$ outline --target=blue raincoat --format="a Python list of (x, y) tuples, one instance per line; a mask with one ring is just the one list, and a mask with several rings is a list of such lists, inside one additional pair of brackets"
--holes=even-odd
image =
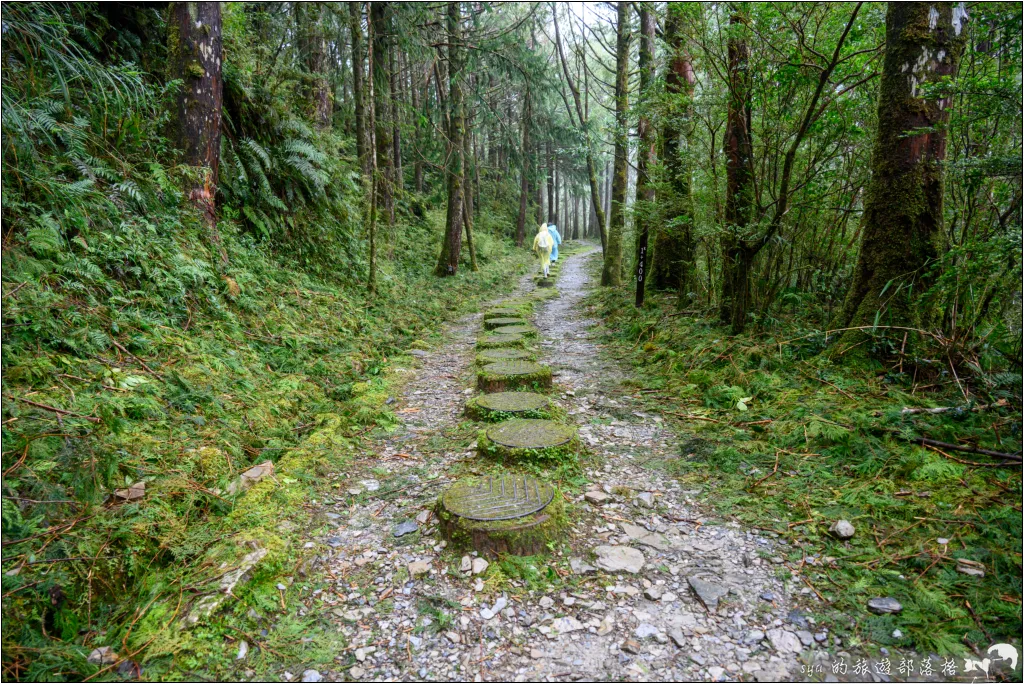
[(551, 261), (554, 262), (558, 260), (558, 248), (562, 241), (560, 234), (557, 229), (555, 224), (548, 224), (547, 228), (552, 237), (554, 244), (551, 253)]

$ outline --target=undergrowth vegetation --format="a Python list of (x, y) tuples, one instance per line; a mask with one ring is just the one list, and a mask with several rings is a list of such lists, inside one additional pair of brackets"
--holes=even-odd
[[(780, 317), (772, 330), (729, 337), (719, 325), (675, 311), (674, 298), (657, 295), (645, 310), (631, 307), (624, 292), (604, 292), (593, 301), (605, 319), (611, 352), (636, 367), (636, 394), (689, 434), (676, 458), (657, 464), (683, 481), (706, 489), (701, 498), (729, 517), (774, 533), (792, 543), (787, 565), (802, 570), (794, 591), (809, 587), (814, 610), (852, 645), (869, 642), (943, 653), (1019, 638), (1021, 631), (1021, 390), (1019, 373), (954, 378), (950, 373), (915, 379), (912, 368), (841, 359), (845, 347), (820, 332), (799, 327), (795, 321), (814, 319)], [(868, 614), (865, 602), (875, 596), (892, 596), (904, 605), (900, 616)], [(914, 443), (920, 437), (1014, 455), (1003, 458)], [(834, 538), (827, 530), (838, 519), (851, 520), (857, 532), (848, 543)], [(985, 575), (979, 578), (956, 570), (960, 559), (983, 565)], [(905, 407), (959, 407), (942, 413), (904, 412)], [(969, 386), (972, 401), (965, 403), (960, 383)]]

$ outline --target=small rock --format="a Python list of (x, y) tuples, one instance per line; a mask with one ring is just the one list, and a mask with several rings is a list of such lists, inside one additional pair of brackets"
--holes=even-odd
[(239, 643), (238, 653), (237, 651), (236, 660), (241, 660), (245, 659), (247, 655), (249, 650), (249, 644), (244, 640)]
[(763, 640), (766, 636), (764, 632), (760, 630), (755, 629), (747, 632), (743, 637), (742, 642), (749, 645), (756, 644)]
[(796, 634), (801, 643), (805, 646), (811, 646), (814, 642), (813, 635), (809, 631), (803, 630), (798, 630)]
[(555, 602), (550, 596), (544, 596), (539, 600), (539, 604), (542, 609), (547, 610), (553, 606)]
[(608, 502), (612, 499), (611, 495), (598, 490), (596, 490), (585, 493), (584, 497), (587, 502), (598, 505)]
[(367, 656), (373, 653), (377, 650), (375, 646), (367, 646), (356, 649), (355, 654), (356, 659), (360, 662), (364, 662)]
[(461, 558), (459, 570), (463, 573), (470, 573), (472, 568), (472, 559), (470, 556), (466, 555)]
[(415, 578), (429, 573), (431, 569), (431, 563), (428, 561), (413, 561), (406, 566), (410, 577)]
[(597, 569), (593, 566), (578, 558), (570, 558), (570, 567), (573, 573), (577, 575), (584, 575), (594, 573)]
[(634, 631), (635, 636), (640, 639), (644, 639), (654, 637), (659, 631), (657, 627), (649, 623), (641, 623)]
[(644, 596), (649, 600), (653, 601), (657, 601), (663, 597), (664, 593), (664, 589), (658, 586), (652, 586), (644, 591)]
[(876, 614), (896, 614), (902, 611), (902, 605), (896, 600), (890, 597), (878, 597), (870, 599), (867, 603), (868, 610)]
[(774, 602), (777, 597), (773, 592), (767, 591), (760, 594), (760, 599), (770, 602)]
[(636, 655), (641, 653), (642, 648), (640, 643), (634, 640), (628, 639), (622, 643), (620, 647), (622, 651), (632, 654)]
[(458, 644), (461, 642), (461, 638), (459, 634), (454, 631), (450, 630), (445, 632), (445, 636), (450, 642), (454, 644)]
[(614, 628), (614, 620), (612, 614), (606, 615), (597, 628), (597, 636), (604, 636), (612, 632)]
[(834, 522), (829, 528), (829, 532), (839, 539), (849, 539), (853, 537), (855, 533), (855, 527), (847, 520), (841, 519)]
[(570, 616), (566, 616), (554, 620), (552, 624), (552, 629), (556, 630), (559, 634), (565, 634), (584, 629), (583, 624), (576, 619)]
[(634, 502), (635, 505), (642, 506), (648, 508), (653, 508), (655, 505), (655, 498), (653, 493), (649, 492), (643, 492), (638, 494)]
[(713, 681), (717, 681), (723, 677), (725, 673), (725, 669), (721, 667), (717, 666), (713, 666), (708, 668), (709, 678)]
[(429, 521), (433, 514), (431, 510), (423, 510), (416, 516), (416, 520), (419, 524), (424, 525)]
[(114, 490), (114, 496), (119, 499), (130, 501), (139, 499), (145, 497), (145, 491), (146, 483), (144, 481), (131, 484), (128, 488)]
[(333, 548), (337, 548), (344, 545), (344, 540), (339, 536), (331, 536), (326, 539), (325, 542), (327, 545)]
[(677, 647), (681, 648), (685, 647), (688, 643), (687, 639), (684, 635), (681, 630), (676, 629), (671, 631), (668, 635), (672, 641)]
[(901, 630), (897, 628), (893, 631), (891, 635), (893, 639), (900, 639), (904, 636)]
[(472, 560), (471, 570), (473, 575), (477, 575), (481, 574), (485, 572), (489, 566), (489, 562), (483, 558), (477, 557)]
[(360, 481), (360, 483), (366, 491), (374, 492), (380, 489), (380, 482), (374, 479), (369, 479)]
[(100, 665), (109, 665), (115, 663), (118, 659), (118, 655), (110, 646), (103, 646), (94, 649), (90, 654), (86, 660), (90, 663)]
[(815, 642), (820, 643), (824, 643), (827, 639), (827, 633), (823, 632), (819, 632), (814, 634), (814, 638)]
[(353, 666), (348, 670), (350, 677), (356, 680), (361, 679), (365, 674), (365, 669), (359, 666)]
[(399, 537), (417, 532), (419, 528), (416, 522), (407, 520), (395, 526), (393, 531), (394, 537)]
[(618, 546), (599, 546), (593, 550), (597, 557), (596, 566), (601, 569), (611, 572), (625, 571), (632, 573), (639, 573), (643, 566), (645, 561), (643, 553), (630, 547)]
[(729, 590), (721, 586), (696, 577), (688, 577), (687, 581), (689, 585), (694, 592), (707, 609), (712, 612), (716, 610), (720, 599), (727, 595)]
[(798, 653), (803, 649), (799, 638), (792, 632), (778, 628), (768, 630), (767, 635), (769, 640), (774, 648), (782, 654), (791, 653)]
[(544, 657), (543, 651), (536, 649), (531, 649), (530, 654), (531, 659), (540, 659)]
[(301, 682), (323, 682), (323, 677), (320, 672), (314, 669), (308, 669), (303, 672), (301, 678)]

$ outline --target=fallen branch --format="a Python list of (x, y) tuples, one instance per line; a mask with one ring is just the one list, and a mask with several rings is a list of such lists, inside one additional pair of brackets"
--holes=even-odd
[(34, 407), (53, 412), (59, 415), (67, 415), (85, 419), (95, 423), (100, 422), (100, 418), (86, 415), (71, 411), (35, 402), (19, 397), (12, 397), (16, 400)]
[(1022, 455), (1001, 452), (964, 445), (953, 444), (927, 438), (919, 437), (905, 438), (913, 442), (928, 446), (957, 451), (986, 455), (1014, 462), (1019, 465), (1022, 461)]
[[(940, 407), (932, 408), (915, 408), (905, 407), (900, 411), (901, 415), (924, 414), (940, 414), (952, 411), (982, 411), (1007, 406), (1006, 400), (1000, 400), (994, 403), (985, 405), (965, 406)], [(876, 412), (875, 415), (881, 415), (881, 412)]]

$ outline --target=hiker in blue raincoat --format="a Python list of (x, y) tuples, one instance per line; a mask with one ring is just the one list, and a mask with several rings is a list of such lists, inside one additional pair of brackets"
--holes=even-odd
[(562, 243), (562, 239), (554, 223), (551, 223), (546, 226), (553, 240), (554, 244), (551, 254), (551, 261), (554, 262), (558, 260), (558, 246)]

